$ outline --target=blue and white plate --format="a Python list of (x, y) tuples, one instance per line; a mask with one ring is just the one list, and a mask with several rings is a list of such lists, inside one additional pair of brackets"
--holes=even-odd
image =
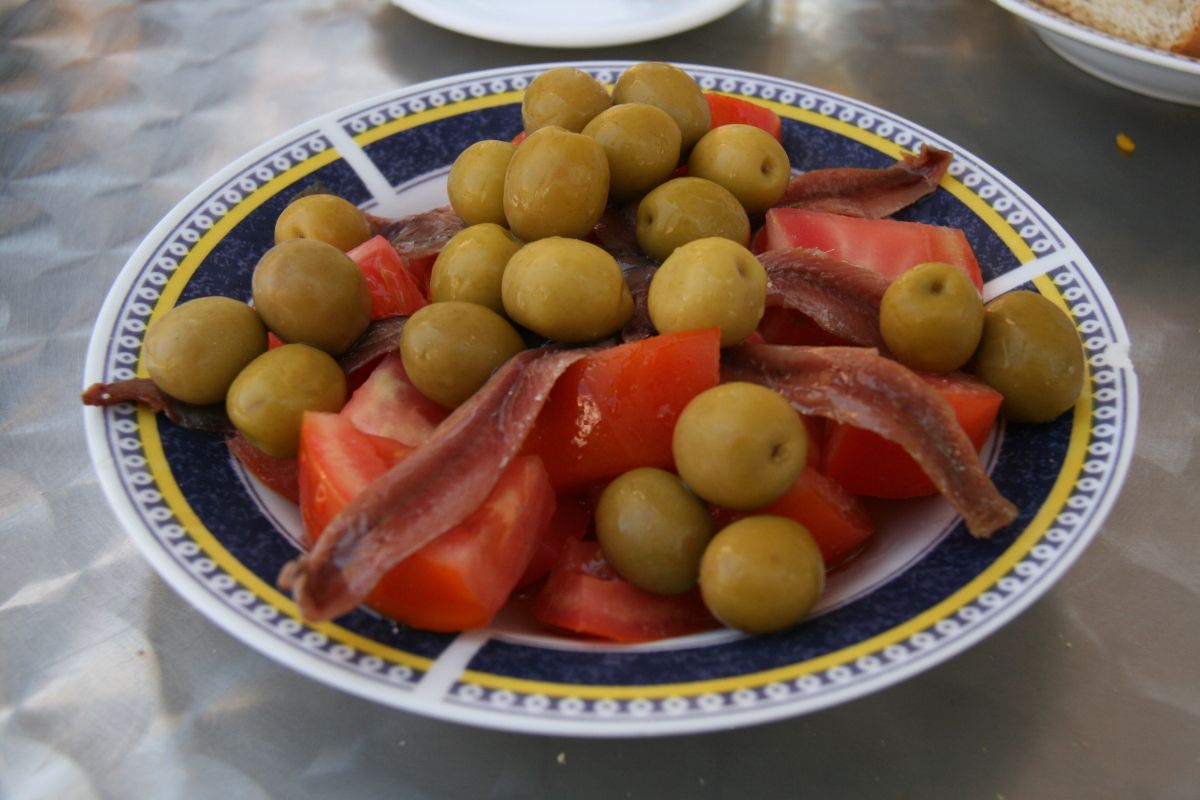
[[(868, 551), (830, 579), (827, 594), (811, 619), (783, 633), (753, 638), (724, 630), (636, 647), (577, 642), (539, 630), (520, 606), (509, 607), (491, 629), (459, 635), (431, 634), (399, 627), (360, 609), (332, 623), (308, 624), (274, 582), (282, 565), (296, 555), (298, 511), (242, 472), (218, 438), (184, 431), (132, 405), (84, 411), (91, 456), (112, 509), (154, 567), (187, 601), (242, 641), (316, 680), (406, 711), (492, 728), (596, 736), (647, 735), (722, 729), (806, 713), (884, 688), (945, 660), (998, 629), (1048, 589), (1100, 529), (1127, 471), (1136, 431), (1137, 393), (1124, 325), (1106, 288), (1085, 255), (1049, 214), (995, 169), (934, 133), (878, 108), (790, 81), (716, 68), (687, 66), (705, 89), (747, 96), (776, 110), (784, 119), (784, 141), (795, 168), (884, 165), (927, 142), (955, 153), (941, 189), (900, 216), (964, 229), (982, 264), (988, 297), (1018, 287), (1036, 290), (1069, 311), (1083, 339), (1089, 367), (1085, 390), (1074, 411), (1048, 425), (1006, 427), (995, 434), (983, 456), (1000, 491), (1020, 506), (1019, 520), (989, 541), (974, 540), (947, 504), (936, 498), (891, 505)], [(444, 204), (446, 172), (461, 149), (482, 138), (509, 139), (519, 131), (521, 92), (547, 64), (474, 73), (406, 88), (315, 120), (247, 154), (194, 191), (156, 227), (123, 268), (104, 305), (90, 345), (84, 382), (119, 380), (141, 374), (140, 353), (146, 324), (179, 302), (212, 293), (248, 299), (252, 267), (272, 243), (273, 222), (293, 194), (315, 180), (379, 215), (402, 215)], [(575, 65), (612, 84), (627, 63), (589, 62)]]

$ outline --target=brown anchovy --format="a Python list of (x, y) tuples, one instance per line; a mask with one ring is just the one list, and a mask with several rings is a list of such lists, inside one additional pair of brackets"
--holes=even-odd
[(872, 219), (887, 217), (935, 191), (953, 159), (952, 153), (924, 144), (919, 155), (907, 155), (889, 167), (877, 169), (863, 168), (834, 168), (813, 170), (793, 178), (777, 205)]

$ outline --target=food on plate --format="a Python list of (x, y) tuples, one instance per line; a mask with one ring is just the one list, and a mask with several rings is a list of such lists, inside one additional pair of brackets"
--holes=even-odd
[(1039, 0), (1042, 4), (1084, 24), (1118, 37), (1163, 50), (1200, 57), (1200, 0)]
[(552, 236), (579, 238), (587, 236), (596, 224), (606, 205), (609, 191), (609, 162), (602, 146), (593, 138), (557, 127), (541, 128), (523, 141), (514, 154), (507, 170), (504, 183), (503, 208), (508, 227), (520, 240), (528, 242)]
[(748, 633), (763, 634), (781, 630), (799, 622), (815, 604), (824, 588), (825, 569), (820, 550), (812, 536), (803, 525), (783, 517), (756, 515), (734, 522), (717, 533), (706, 550), (701, 564), (699, 582), (705, 605), (723, 623)]
[(229, 418), (238, 431), (251, 443), (272, 456), (289, 457), (296, 455), (299, 445), (301, 420), (305, 411), (339, 411), (346, 400), (346, 384), (344, 374), (334, 359), (328, 353), (305, 344), (295, 343), (273, 348), (259, 356), (241, 371), (230, 387), (225, 402)]
[[(780, 182), (775, 171), (782, 125), (772, 111), (739, 98), (704, 94), (686, 72), (650, 63), (622, 74), (612, 108), (572, 71), (555, 70), (525, 104), (549, 115), (557, 102), (584, 121), (531, 126), (520, 144), (485, 140), (463, 150), (447, 178), (451, 205), (393, 220), (362, 214), (372, 236), (342, 249), (313, 237), (282, 240), (262, 256), (252, 282), (255, 309), (223, 297), (208, 300), (239, 321), (216, 326), (255, 345), (203, 379), (218, 385), (195, 406), (170, 395), (171, 378), (153, 365), (154, 329), (142, 348), (151, 377), (88, 388), (84, 402), (102, 405), (134, 398), (189, 427), (236, 433), (228, 449), (249, 471), (299, 503), (307, 549), (278, 576), (308, 620), (334, 619), (362, 603), (407, 625), (441, 632), (487, 626), (513, 592), (533, 593), (532, 616), (552, 629), (626, 643), (694, 633), (724, 623), (751, 633), (778, 630), (803, 619), (820, 596), (825, 575), (868, 546), (875, 526), (860, 496), (903, 498), (938, 492), (961, 514), (971, 534), (987, 538), (1014, 520), (1018, 512), (989, 479), (978, 456), (1003, 401), (1010, 419), (1054, 417), (1074, 403), (1086, 365), (1071, 321), (1048, 301), (1053, 317), (1017, 291), (989, 305), (977, 350), (980, 268), (962, 230), (882, 218), (934, 191), (951, 157), (929, 146), (882, 169), (828, 169)], [(297, 203), (285, 210), (287, 227), (314, 231), (348, 217), (344, 203)], [(757, 200), (723, 163), (735, 156), (770, 169), (770, 191)], [(690, 176), (672, 177), (691, 148)], [(765, 225), (750, 251), (750, 218)], [(1042, 403), (1031, 417), (1021, 403), (1032, 394)], [(185, 303), (158, 323), (194, 314)], [(1060, 375), (1053, 390), (1027, 388)]]
[(503, 274), (501, 287), (504, 310), (513, 320), (540, 335), (561, 342), (576, 343), (594, 341), (619, 331), (633, 315), (633, 299), (620, 267), (614, 258), (602, 248), (582, 240), (560, 237), (549, 237), (526, 244), (510, 258)]
[(721, 330), (721, 346), (737, 344), (755, 331), (763, 314), (767, 288), (766, 271), (756, 257), (742, 245), (725, 238), (711, 237), (691, 241), (675, 249), (653, 275), (645, 301), (653, 324), (660, 334), (715, 326)]
[(606, 486), (596, 506), (595, 515), (596, 536), (608, 561), (620, 576), (640, 589), (660, 595), (677, 595), (696, 586), (701, 558), (713, 534), (713, 523), (708, 507), (672, 472), (650, 467), (641, 467), (622, 474)]
[(685, 407), (674, 428), (672, 447), (678, 473), (692, 490), (707, 501), (724, 508), (750, 510), (768, 505), (784, 494), (793, 484), (806, 464), (807, 436), (804, 424), (787, 400), (775, 391), (753, 383), (733, 381), (723, 383), (698, 395)]
[(434, 302), (415, 312), (404, 327), (400, 343), (400, 351), (404, 369), (414, 386), (426, 397), (447, 408), (455, 408), (475, 394), (498, 367), (525, 347), (521, 336), (504, 318), (486, 306), (462, 301)]
[(595, 139), (604, 149), (608, 159), (610, 174), (609, 203), (620, 203), (638, 198), (667, 179), (676, 169), (679, 163), (681, 148), (681, 135), (677, 124), (667, 113), (658, 107), (643, 103), (624, 103), (612, 107), (599, 114), (583, 128), (582, 133)]
[(371, 295), (362, 273), (351, 257), (331, 245), (312, 239), (292, 239), (277, 244), (263, 255), (254, 270), (251, 284), (254, 306), (270, 331), (284, 341), (308, 344), (336, 356), (347, 350), (366, 329), (371, 317)]
[(1086, 370), (1079, 336), (1071, 320), (1050, 301), (1041, 295), (1026, 291), (1014, 291), (998, 297), (987, 304), (984, 318), (983, 333), (975, 360), (975, 371), (981, 379), (1004, 396), (1003, 411), (1009, 419), (1025, 422), (1046, 422), (1073, 407), (1082, 389)]
[(451, 168), (447, 181), (447, 194), (454, 212), (467, 225), (486, 223), (507, 225), (503, 203), (505, 175), (516, 149), (511, 142), (497, 140), (484, 140), (472, 144), (457, 157)]
[(979, 343), (983, 328), (984, 308), (979, 292), (963, 271), (953, 265), (937, 262), (926, 262), (915, 266), (900, 275), (885, 291), (880, 305), (879, 322), (881, 333), (888, 348), (897, 359), (914, 369), (930, 372), (947, 372), (958, 369), (970, 360)]
[(710, 180), (729, 190), (738, 200), (749, 214), (760, 214), (777, 204), (788, 185), (791, 175), (789, 157), (778, 140), (759, 127), (742, 124), (729, 124), (713, 128), (696, 143), (687, 160), (688, 175)]
[(505, 228), (495, 223), (485, 222), (468, 227), (450, 239), (435, 260), (430, 277), (429, 298), (434, 303), (453, 300), (476, 303), (487, 307), (498, 313), (504, 313), (501, 289), (501, 280), (508, 261), (521, 247), (521, 243)]
[(336, 195), (320, 193), (305, 195), (292, 201), (277, 219), (274, 232), (275, 243), (298, 238), (320, 240), (344, 252), (361, 244), (372, 236), (370, 225), (365, 215), (355, 205)]
[(213, 296), (193, 299), (173, 308), (149, 327), (143, 343), (143, 363), (154, 384), (172, 397), (190, 404), (210, 404), (223, 402), (230, 385), (244, 367), (268, 348), (266, 330), (254, 309), (232, 298)]
[(613, 100), (606, 88), (588, 73), (573, 67), (563, 66), (552, 68), (541, 73), (530, 83), (523, 96), (521, 107), (521, 113), (525, 134), (531, 134), (544, 127), (556, 126), (578, 134), (592, 119), (612, 105)]
[(734, 195), (718, 184), (701, 178), (686, 176), (667, 181), (646, 194), (638, 204), (636, 214), (636, 236), (638, 244), (645, 254), (656, 261), (664, 261), (678, 247), (696, 239), (711, 237), (723, 237), (745, 246), (750, 240), (750, 223), (744, 208)]

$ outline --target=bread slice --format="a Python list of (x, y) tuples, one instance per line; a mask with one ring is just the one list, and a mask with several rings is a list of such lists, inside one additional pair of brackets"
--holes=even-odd
[(1043, 4), (1077, 21), (1118, 37), (1163, 50), (1200, 57), (1200, 0), (1038, 0)]

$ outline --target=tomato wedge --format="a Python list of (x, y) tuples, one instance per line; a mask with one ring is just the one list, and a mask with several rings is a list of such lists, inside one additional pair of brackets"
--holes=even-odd
[(371, 297), (371, 319), (410, 315), (428, 303), (420, 283), (419, 277), (385, 237), (378, 235), (346, 253), (355, 261), (367, 282)]
[(580, 499), (559, 496), (557, 500), (554, 514), (544, 532), (538, 540), (533, 556), (517, 584), (518, 588), (527, 586), (545, 577), (561, 558), (567, 542), (573, 540), (582, 540), (587, 533), (591, 520), (591, 516)]
[(642, 590), (618, 577), (605, 559), (598, 542), (570, 540), (566, 544), (562, 558), (535, 599), (534, 615), (542, 623), (579, 634), (626, 643), (649, 641), (699, 632), (721, 626), (707, 610), (697, 589), (675, 596), (656, 595)]
[(761, 128), (782, 142), (782, 126), (780, 117), (772, 110), (754, 102), (739, 97), (710, 92), (704, 94), (710, 109), (710, 128), (728, 124), (746, 124)]
[(361, 431), (393, 439), (414, 447), (427, 440), (435, 428), (449, 414), (448, 410), (428, 399), (413, 386), (404, 369), (401, 357), (397, 352), (385, 357), (360, 387), (356, 389), (340, 413)]
[(846, 346), (852, 343), (824, 330), (807, 315), (794, 309), (777, 306), (766, 308), (757, 330), (765, 342), (773, 344), (815, 346)]
[[(854, 494), (875, 497), (900, 499), (936, 494), (936, 487), (902, 447), (870, 431), (839, 423), (830, 423), (824, 442), (822, 472)], [(959, 422), (977, 450), (982, 448), (988, 438), (1003, 399), (1000, 394), (974, 377), (961, 373), (950, 373), (942, 375), (921, 374), (922, 378), (937, 390), (949, 403), (954, 410)]]
[(765, 226), (768, 250), (796, 247), (817, 248), (856, 265), (873, 269), (892, 280), (910, 268), (924, 262), (937, 261), (957, 265), (981, 291), (982, 279), (979, 264), (965, 235), (960, 229), (889, 219), (864, 219), (829, 213), (790, 208), (774, 208), (767, 212)]
[(299, 500), (298, 469), (298, 461), (296, 457), (284, 458), (269, 455), (252, 444), (238, 433), (225, 442), (231, 453), (252, 475), (269, 488), (294, 503)]
[(557, 491), (571, 491), (644, 465), (672, 469), (671, 439), (675, 421), (692, 397), (719, 383), (719, 330), (714, 328), (661, 335), (621, 345), (585, 357), (571, 366), (556, 383), (526, 443), (526, 452), (541, 456)]

